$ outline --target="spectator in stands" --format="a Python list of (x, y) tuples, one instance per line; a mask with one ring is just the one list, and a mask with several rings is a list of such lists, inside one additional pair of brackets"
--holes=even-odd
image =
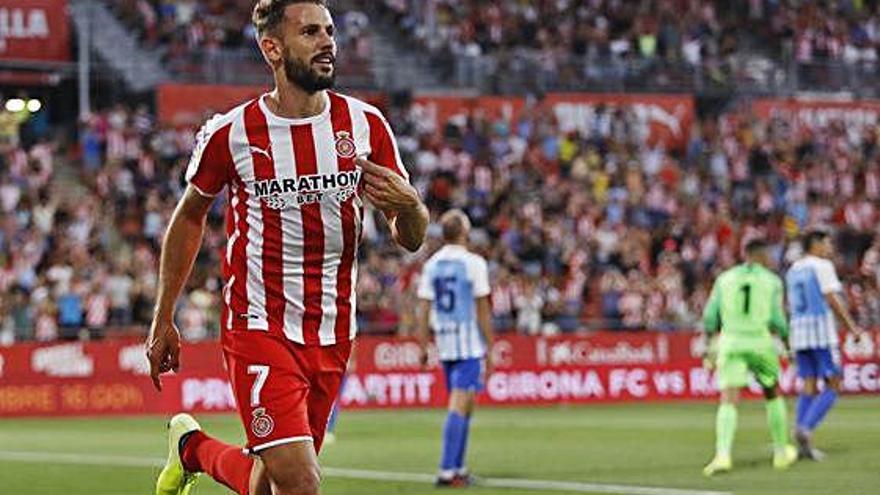
[(37, 341), (44, 342), (57, 340), (59, 337), (57, 315), (57, 310), (53, 300), (47, 297), (38, 303), (36, 313), (35, 322), (34, 337)]
[(78, 281), (67, 284), (60, 290), (56, 299), (56, 306), (58, 314), (58, 322), (60, 327), (61, 335), (68, 338), (77, 336), (84, 325), (84, 317), (83, 298), (84, 286), (83, 282)]
[(493, 291), (491, 300), (492, 304), (493, 328), (503, 332), (515, 328), (515, 302), (518, 296), (519, 289), (508, 269), (503, 266), (498, 266), (494, 278)]
[(17, 100), (21, 104), (21, 108), (12, 108), (8, 101), (0, 96), (0, 147), (17, 148), (20, 144), (20, 136), (21, 126), (31, 117), (32, 113), (25, 104), (25, 100), (21, 99)]
[(107, 281), (107, 289), (109, 293), (110, 303), (110, 315), (109, 320), (111, 324), (118, 325), (126, 325), (132, 322), (132, 306), (131, 301), (133, 293), (134, 280), (123, 265), (117, 261)]
[(516, 327), (518, 331), (531, 335), (539, 334), (542, 330), (542, 311), (544, 307), (545, 301), (538, 283), (534, 278), (526, 277), (522, 286), (521, 293), (515, 298), (514, 303), (517, 313)]

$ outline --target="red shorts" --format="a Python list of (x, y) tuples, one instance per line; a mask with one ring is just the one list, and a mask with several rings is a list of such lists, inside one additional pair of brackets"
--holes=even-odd
[(337, 396), (351, 350), (351, 341), (323, 347), (299, 345), (285, 338), (259, 331), (237, 330), (227, 331), (223, 339), (223, 350), (234, 395), (247, 437), (247, 450), (253, 454), (270, 447), (297, 441), (313, 441), (316, 452), (320, 451), (330, 413)]

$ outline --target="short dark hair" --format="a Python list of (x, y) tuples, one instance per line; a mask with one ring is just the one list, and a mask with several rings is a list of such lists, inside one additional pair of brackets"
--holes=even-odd
[(252, 22), (258, 35), (262, 35), (275, 30), (283, 22), (285, 11), (287, 6), (301, 3), (310, 3), (328, 8), (326, 0), (258, 0), (254, 7), (252, 14)]
[(764, 250), (769, 246), (766, 240), (762, 238), (756, 238), (751, 240), (746, 244), (745, 249), (747, 255), (753, 256)]
[(816, 243), (822, 242), (830, 236), (828, 232), (820, 229), (816, 229), (806, 233), (803, 239), (804, 247), (804, 251), (809, 252)]

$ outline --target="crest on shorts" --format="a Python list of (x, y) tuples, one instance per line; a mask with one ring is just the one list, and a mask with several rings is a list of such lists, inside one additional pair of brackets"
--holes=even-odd
[(345, 131), (338, 131), (336, 135), (335, 147), (337, 155), (343, 158), (353, 158), (356, 153), (356, 148), (355, 143), (349, 132)]
[(260, 407), (252, 411), (253, 417), (251, 427), (253, 434), (259, 438), (263, 438), (269, 435), (274, 430), (274, 420), (269, 416), (264, 407)]

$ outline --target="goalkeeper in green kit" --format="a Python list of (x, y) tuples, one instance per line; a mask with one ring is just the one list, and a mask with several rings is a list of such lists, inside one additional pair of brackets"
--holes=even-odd
[(709, 476), (732, 469), (731, 453), (737, 422), (737, 405), (740, 390), (749, 384), (749, 374), (753, 375), (762, 388), (766, 401), (767, 418), (774, 447), (773, 466), (777, 469), (786, 469), (797, 460), (797, 450), (789, 443), (786, 406), (778, 388), (780, 372), (779, 357), (770, 331), (776, 332), (784, 342), (789, 331), (783, 307), (783, 284), (781, 278), (767, 268), (769, 261), (766, 241), (754, 240), (746, 245), (746, 262), (730, 269), (721, 274), (716, 281), (703, 315), (704, 328), (708, 335), (713, 337), (720, 332), (717, 342), (717, 358), (706, 360), (716, 366), (721, 398), (716, 420), (716, 451), (714, 459), (704, 468), (703, 475)]

